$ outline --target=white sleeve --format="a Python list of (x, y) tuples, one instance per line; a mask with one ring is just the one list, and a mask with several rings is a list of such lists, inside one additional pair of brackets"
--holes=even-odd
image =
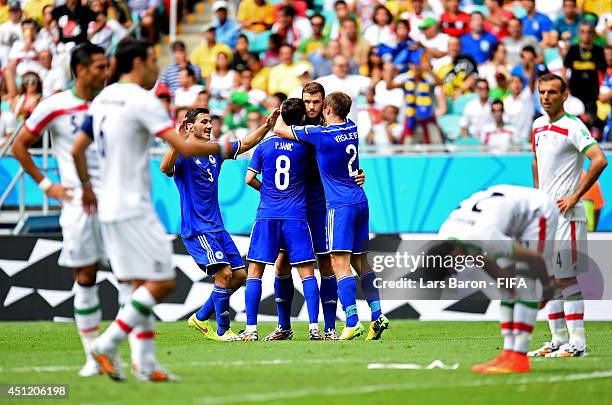
[(577, 150), (583, 153), (591, 146), (598, 142), (593, 138), (588, 130), (585, 125), (581, 121), (577, 125), (571, 127), (568, 133), (568, 138), (571, 143), (575, 146)]
[(147, 97), (142, 103), (138, 116), (141, 123), (151, 134), (158, 136), (165, 131), (175, 127), (167, 111), (160, 100), (152, 94), (147, 93)]

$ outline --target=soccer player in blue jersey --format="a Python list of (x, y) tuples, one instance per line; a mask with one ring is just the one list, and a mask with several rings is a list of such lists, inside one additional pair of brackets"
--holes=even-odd
[(332, 266), (337, 280), (339, 298), (346, 315), (346, 324), (340, 336), (339, 340), (350, 340), (364, 334), (364, 328), (358, 318), (356, 303), (356, 287), (351, 264), (361, 278), (361, 286), (372, 313), (372, 321), (366, 339), (378, 340), (384, 330), (389, 327), (389, 320), (381, 313), (379, 294), (374, 284), (375, 275), (361, 258), (361, 254), (366, 252), (364, 244), (369, 240), (369, 214), (368, 201), (364, 191), (353, 181), (359, 170), (358, 149), (358, 137), (355, 123), (347, 118), (352, 102), (347, 94), (340, 92), (333, 92), (325, 98), (323, 105), (323, 114), (326, 125), (287, 126), (282, 119), (277, 121), (274, 132), (281, 137), (311, 144), (314, 148), (325, 193), (327, 208), (327, 247), (331, 255)]
[[(258, 340), (257, 325), (257, 315), (262, 292), (261, 280), (266, 264), (274, 264), (282, 248), (285, 251), (291, 265), (297, 267), (301, 278), (309, 317), (309, 339), (314, 340), (324, 340), (318, 328), (319, 300), (319, 291), (313, 265), (315, 259), (311, 237), (306, 214), (306, 194), (305, 189), (311, 162), (311, 148), (305, 144), (271, 135), (265, 138), (257, 148), (250, 163), (245, 182), (260, 191), (261, 198), (251, 236), (251, 241), (247, 258), (249, 265), (245, 296), (247, 321), (245, 330), (240, 335), (243, 341), (251, 341)], [(281, 114), (287, 122), (301, 123), (305, 112), (304, 103), (299, 98), (291, 98), (284, 101), (281, 107)], [(276, 333), (272, 333), (264, 340), (275, 340)], [(282, 340), (292, 339), (292, 332)], [(262, 177), (261, 183), (256, 176), (261, 173)]]
[[(169, 176), (173, 176), (181, 197), (181, 234), (185, 247), (201, 269), (214, 277), (214, 287), (210, 297), (198, 312), (192, 315), (187, 322), (190, 327), (201, 332), (209, 339), (220, 341), (236, 341), (241, 339), (230, 329), (229, 306), (230, 295), (245, 282), (246, 274), (241, 256), (229, 234), (224, 228), (218, 201), (218, 179), (223, 159), (221, 154), (200, 157), (184, 158), (172, 149), (165, 155), (160, 169)], [(189, 111), (182, 126), (187, 134), (186, 142), (193, 138), (210, 141), (212, 130), (211, 117), (209, 111), (203, 108), (197, 108)], [(240, 141), (231, 142), (232, 158), (253, 148), (274, 125), (279, 114), (278, 110), (271, 114), (263, 125)], [(213, 312), (216, 312), (217, 330), (215, 334), (208, 321)]]

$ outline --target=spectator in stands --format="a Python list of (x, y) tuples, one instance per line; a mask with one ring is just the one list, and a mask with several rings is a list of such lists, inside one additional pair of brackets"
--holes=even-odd
[(507, 25), (509, 20), (514, 17), (514, 13), (507, 9), (503, 8), (504, 0), (486, 0), (485, 4), (489, 11), (489, 15), (486, 17), (485, 30), (486, 30), (496, 36), (499, 41), (509, 35)]
[(508, 62), (513, 66), (521, 62), (521, 53), (524, 48), (529, 45), (530, 46), (539, 53), (540, 47), (537, 39), (531, 35), (524, 35), (523, 32), (522, 21), (516, 18), (512, 18), (508, 24), (509, 36), (503, 39), (503, 42), (506, 47)]
[(497, 78), (500, 74), (508, 78), (510, 77), (510, 72), (513, 66), (507, 61), (506, 55), (506, 49), (504, 43), (498, 42), (492, 47), (492, 59), (478, 67), (479, 76), (486, 79), (491, 89), (498, 87)]
[(368, 136), (373, 126), (381, 122), (382, 122), (380, 107), (375, 102), (375, 90), (370, 88), (365, 93), (365, 104), (360, 104), (358, 107), (357, 130), (359, 136), (360, 142), (365, 142), (366, 137)]
[(578, 98), (584, 103), (589, 122), (587, 123), (592, 124), (596, 113), (596, 103), (599, 93), (599, 75), (604, 75), (607, 68), (603, 48), (593, 44), (595, 37), (594, 26), (587, 22), (582, 22), (579, 28), (579, 43), (570, 47), (564, 61), (563, 79), (567, 79), (567, 69), (571, 69), (571, 75), (569, 79), (569, 89), (572, 95)]
[(310, 23), (312, 28), (312, 32), (311, 36), (301, 39), (300, 43), (298, 44), (297, 51), (302, 59), (307, 59), (313, 52), (321, 50), (322, 51), (327, 47), (329, 39), (323, 35), (323, 29), (325, 25), (325, 19), (321, 14), (315, 13), (310, 18)]
[(281, 9), (278, 21), (272, 26), (272, 31), (281, 35), (286, 43), (292, 45), (294, 48), (298, 46), (301, 40), (310, 37), (312, 33), (312, 28), (308, 19), (297, 16), (294, 8), (290, 6), (286, 6)]
[(409, 30), (408, 21), (404, 20), (399, 20), (395, 26), (396, 44), (381, 44), (377, 46), (378, 54), (385, 60), (393, 60), (408, 47), (415, 47), (417, 43), (409, 37)]
[(0, 44), (2, 49), (0, 51), (2, 59), (2, 67), (5, 67), (8, 61), (8, 54), (13, 44), (18, 40), (23, 39), (23, 32), (21, 24), (22, 14), (19, 2), (13, 2), (9, 8), (10, 19), (1, 25), (0, 26)]
[[(0, 0), (0, 24), (4, 24), (6, 22), (10, 20), (10, 18), (9, 5), (8, 0)], [(0, 121), (1, 123), (1, 118)], [(6, 131), (1, 131), (4, 132)]]
[(563, 0), (563, 16), (558, 17), (554, 24), (554, 28), (562, 37), (564, 33), (569, 33), (570, 38), (575, 37), (578, 33), (578, 28), (582, 18), (576, 5), (576, 0)]
[(249, 41), (247, 36), (241, 33), (238, 38), (230, 67), (234, 70), (240, 72), (248, 68), (248, 61), (251, 55), (248, 49), (249, 47)]
[(612, 10), (599, 15), (599, 19), (597, 24), (596, 29), (597, 34), (606, 39), (608, 45), (612, 45)]
[(53, 19), (57, 22), (59, 30), (60, 42), (66, 44), (74, 43), (79, 44), (87, 40), (87, 30), (90, 22), (95, 21), (96, 17), (95, 13), (90, 9), (88, 5), (83, 5), (80, 0), (66, 0), (66, 4), (56, 7), (52, 12)]
[(228, 17), (228, 1), (216, 0), (212, 6), (212, 10), (216, 17), (213, 23), (216, 29), (216, 42), (228, 45), (232, 50), (235, 46), (240, 32), (240, 27), (235, 21)]
[(209, 93), (204, 90), (199, 92), (194, 105), (194, 108), (204, 108), (208, 109), (209, 105), (210, 96)]
[(427, 17), (437, 18), (433, 13), (429, 11), (424, 9), (424, 0), (411, 0), (412, 11), (399, 16), (402, 19), (406, 19), (409, 21), (410, 29), (410, 35), (413, 39), (417, 40), (420, 35), (419, 27)]
[(383, 4), (376, 7), (373, 18), (373, 24), (368, 27), (364, 32), (364, 37), (371, 46), (377, 46), (380, 44), (386, 44), (394, 47), (397, 43), (397, 39), (392, 25), (393, 17), (387, 8)]
[(262, 105), (267, 96), (266, 92), (258, 88), (253, 88), (253, 79), (254, 75), (249, 69), (245, 69), (239, 73), (240, 75), (240, 83), (238, 89), (240, 91), (247, 93), (248, 97), (248, 103), (254, 106), (258, 106)]
[(473, 57), (477, 64), (479, 65), (487, 61), (491, 58), (491, 52), (494, 44), (498, 42), (497, 38), (492, 34), (484, 30), (484, 18), (482, 13), (478, 12), (474, 12), (471, 14), (470, 25), (471, 32), (461, 37), (461, 47), (463, 52)]
[(29, 19), (22, 21), (22, 39), (15, 42), (11, 48), (9, 55), (9, 64), (8, 68), (18, 76), (20, 76), (29, 71), (39, 73), (42, 67), (38, 61), (38, 53), (46, 49), (44, 46), (45, 44), (37, 40), (37, 26), (34, 20)]
[(484, 150), (485, 151), (495, 154), (503, 154), (511, 151), (513, 145), (521, 143), (524, 139), (517, 137), (516, 129), (511, 125), (506, 124), (504, 121), (504, 105), (501, 101), (497, 100), (491, 103), (491, 111), (494, 121), (494, 122), (487, 124), (483, 129), (480, 140)]
[(540, 43), (551, 43), (547, 36), (553, 29), (553, 24), (549, 17), (536, 11), (535, 4), (535, 0), (522, 0), (522, 5), (527, 14), (521, 20), (523, 27), (523, 35), (533, 35)]
[(237, 17), (238, 22), (242, 24), (242, 29), (247, 31), (256, 32), (256, 33), (265, 31), (270, 29), (274, 23), (275, 19), (275, 13), (274, 6), (268, 3), (264, 0), (241, 0), (238, 10)]
[(14, 98), (11, 104), (11, 111), (18, 121), (22, 121), (28, 118), (36, 106), (42, 99), (42, 82), (37, 74), (33, 72), (27, 72), (22, 77), (18, 96)]
[[(599, 101), (608, 106), (612, 107), (612, 45), (608, 45), (604, 50), (604, 55), (606, 60), (607, 68), (599, 93)], [(609, 109), (604, 129), (602, 141), (607, 142), (612, 142), (612, 108)]]
[(428, 16), (419, 27), (421, 34), (419, 41), (430, 61), (434, 64), (441, 58), (448, 54), (448, 43), (450, 37), (446, 34), (439, 32), (436, 19)]
[(493, 100), (500, 100), (502, 101), (510, 95), (511, 91), (509, 87), (509, 81), (507, 76), (503, 74), (498, 73), (495, 78), (497, 85), (490, 90), (489, 97)]
[(138, 22), (143, 37), (147, 39), (151, 43), (156, 43), (159, 39), (159, 31), (155, 26), (157, 10), (160, 4), (160, 0), (127, 0), (127, 3), (132, 14), (138, 16), (139, 21)]
[[(268, 83), (268, 94), (273, 94), (279, 92), (287, 95), (291, 93), (295, 88), (299, 87), (300, 83), (298, 79), (294, 74), (294, 69), (296, 65), (293, 60), (294, 52), (294, 48), (291, 46), (286, 44), (281, 46), (279, 53), (280, 60), (280, 64), (271, 68)], [(302, 63), (309, 63), (304, 61)]]
[(269, 76), (270, 72), (270, 68), (263, 65), (260, 60), (258, 54), (252, 54), (249, 59), (248, 64), (248, 69), (253, 73), (252, 86), (255, 88), (262, 90), (267, 93)]
[(491, 110), (491, 102), (489, 98), (489, 89), (488, 82), (484, 79), (478, 79), (475, 86), (478, 97), (470, 101), (466, 104), (460, 120), (461, 137), (473, 137), (479, 139), (481, 138), (483, 128), (489, 123), (494, 122)]
[[(341, 54), (341, 47), (338, 40), (330, 40), (326, 49), (320, 49), (313, 53), (308, 60), (313, 65), (314, 69), (313, 75), (314, 79), (324, 76), (330, 75), (332, 71), (333, 60), (336, 56)], [(354, 59), (348, 59), (349, 63), (349, 74), (359, 74), (359, 65)]]
[(366, 144), (377, 145), (377, 153), (388, 154), (392, 153), (391, 149), (385, 147), (387, 146), (399, 143), (402, 133), (402, 127), (397, 120), (399, 111), (396, 105), (387, 105), (383, 107), (381, 112), (382, 122), (373, 125), (369, 133), (365, 139)]
[(525, 46), (521, 52), (521, 62), (512, 68), (511, 75), (520, 77), (524, 84), (528, 84), (528, 77), (526, 73), (530, 66), (531, 65), (535, 65), (535, 79), (549, 72), (545, 64), (537, 63), (537, 56), (536, 52), (534, 48), (528, 45), (529, 46)]
[(343, 33), (339, 40), (342, 48), (342, 53), (347, 59), (356, 61), (362, 66), (367, 65), (370, 46), (367, 40), (359, 32), (356, 19), (348, 18), (343, 21), (342, 29), (343, 27)]
[(525, 83), (521, 76), (516, 75), (512, 76), (509, 83), (511, 94), (504, 99), (505, 121), (515, 127), (518, 138), (526, 142), (530, 139), (535, 110), (533, 93), (535, 89), (535, 72), (533, 62), (527, 70), (527, 82)]
[(347, 3), (343, 0), (338, 0), (334, 2), (334, 16), (327, 23), (324, 29), (324, 35), (331, 39), (338, 39), (341, 33), (341, 29), (344, 28), (344, 24), (346, 20), (355, 18), (350, 15)]
[(221, 52), (217, 54), (215, 68), (206, 80), (206, 91), (211, 95), (210, 105), (214, 115), (217, 113), (222, 114), (225, 108), (226, 102), (233, 89), (237, 87), (239, 82), (239, 77), (234, 70), (230, 70), (230, 61), (231, 53)]
[(360, 70), (360, 74), (370, 77), (375, 84), (379, 80), (380, 80), (383, 68), (383, 63), (382, 59), (378, 54), (377, 47), (372, 47), (369, 51), (367, 57), (367, 63), (361, 66)]
[(179, 79), (179, 73), (181, 69), (187, 67), (194, 72), (196, 79), (196, 83), (200, 83), (202, 79), (201, 78), (200, 67), (189, 62), (185, 43), (179, 40), (172, 43), (171, 48), (174, 60), (174, 63), (166, 67), (162, 72), (159, 79), (159, 83), (167, 86), (172, 96), (173, 96), (175, 91), (181, 86)]
[(53, 52), (56, 52), (56, 47), (59, 42), (59, 33), (58, 29), (57, 24), (53, 19), (52, 13), (53, 11), (53, 6), (46, 6), (43, 10), (43, 23), (41, 27), (38, 32), (37, 38), (41, 43), (45, 44), (45, 47)]
[(352, 101), (351, 109), (348, 116), (355, 123), (357, 119), (357, 101), (358, 97), (366, 92), (373, 85), (369, 77), (358, 75), (353, 75), (349, 74), (349, 64), (347, 58), (342, 55), (339, 55), (334, 58), (332, 68), (333, 74), (321, 77), (317, 81), (324, 87), (326, 95), (336, 91), (340, 91), (346, 93), (351, 97)]
[(448, 56), (441, 59), (438, 63), (437, 75), (443, 80), (443, 87), (445, 95), (455, 99), (465, 93), (470, 92), (477, 78), (477, 66), (475, 60), (469, 55), (463, 54), (459, 38), (450, 37), (448, 47)]
[(26, 19), (31, 19), (35, 21), (40, 27), (43, 23), (43, 9), (47, 6), (54, 6), (54, 0), (25, 0), (22, 5), (22, 10)]
[(188, 65), (179, 70), (179, 81), (180, 87), (174, 90), (174, 106), (179, 107), (193, 107), (199, 94), (199, 93), (205, 90), (203, 86), (198, 83), (196, 73)]
[(238, 130), (247, 128), (247, 107), (249, 107), (248, 100), (248, 95), (244, 92), (238, 91), (234, 91), (229, 98), (228, 101), (227, 109), (224, 115), (223, 124), (227, 130), (232, 132), (235, 138), (240, 139), (240, 135), (245, 136), (246, 132)]
[(68, 81), (65, 70), (62, 66), (53, 67), (53, 55), (51, 51), (47, 49), (45, 49), (38, 54), (37, 59), (41, 66), (40, 74), (43, 85), (43, 97), (45, 98), (58, 92), (65, 90), (67, 87)]
[(202, 77), (207, 77), (211, 75), (214, 70), (218, 54), (223, 53), (231, 57), (232, 53), (230, 48), (227, 45), (216, 42), (216, 28), (212, 25), (208, 25), (203, 28), (204, 37), (204, 41), (193, 50), (190, 57), (192, 63), (197, 64), (200, 68)]
[(459, 37), (468, 33), (469, 31), (470, 18), (469, 14), (459, 10), (460, 4), (460, 0), (448, 0), (447, 5), (447, 10), (441, 15), (440, 21), (441, 31), (450, 36)]
[(108, 20), (106, 11), (98, 11), (95, 21), (90, 22), (88, 29), (88, 37), (89, 41), (103, 48), (108, 52), (110, 52), (113, 45), (117, 43), (127, 35), (128, 35), (128, 32), (117, 20)]
[(389, 86), (389, 83), (393, 83), (393, 82), (397, 75), (397, 70), (392, 62), (388, 61), (383, 64), (380, 80), (378, 82), (378, 77), (372, 80), (372, 83), (377, 83), (374, 87), (374, 100), (379, 109), (387, 105), (394, 105), (400, 109), (402, 109), (405, 103), (404, 91), (400, 87), (402, 86)]
[(281, 46), (284, 44), (284, 40), (282, 36), (278, 33), (274, 33), (270, 35), (268, 42), (268, 48), (264, 55), (264, 66), (271, 67), (278, 65), (280, 63), (280, 59), (279, 55)]

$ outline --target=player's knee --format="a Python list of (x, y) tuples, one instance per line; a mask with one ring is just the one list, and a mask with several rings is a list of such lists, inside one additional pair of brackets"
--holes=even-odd
[(231, 283), (232, 277), (233, 275), (230, 267), (228, 266), (224, 266), (216, 271), (214, 276), (215, 280), (215, 284), (223, 288), (229, 288)]
[(75, 280), (79, 285), (86, 286), (93, 286), (96, 282), (96, 266), (94, 265), (88, 267), (76, 269), (75, 272)]
[(231, 288), (235, 290), (241, 287), (246, 282), (247, 276), (246, 272), (242, 269), (234, 272), (232, 276), (231, 284)]

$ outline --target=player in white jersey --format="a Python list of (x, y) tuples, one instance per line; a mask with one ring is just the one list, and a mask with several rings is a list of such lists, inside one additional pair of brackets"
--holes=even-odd
[[(76, 324), (83, 343), (87, 359), (85, 366), (78, 372), (82, 377), (100, 374), (97, 365), (90, 353), (90, 344), (97, 335), (101, 316), (98, 294), (96, 284), (96, 264), (104, 255), (98, 220), (95, 216), (86, 216), (81, 203), (81, 185), (74, 166), (71, 151), (90, 102), (103, 87), (107, 76), (107, 63), (104, 49), (86, 42), (72, 51), (70, 64), (75, 80), (74, 88), (55, 94), (38, 104), (24, 125), (12, 148), (14, 156), (18, 159), (24, 170), (36, 181), (43, 192), (62, 203), (60, 222), (62, 228), (63, 246), (58, 262), (62, 266), (74, 268), (75, 282), (74, 308)], [(60, 174), (60, 183), (54, 184), (36, 167), (28, 149), (45, 131), (49, 131)], [(98, 192), (98, 162), (93, 149), (88, 154), (89, 170), (92, 174), (93, 187)]]
[[(553, 74), (548, 74), (541, 77), (538, 84), (541, 103), (546, 115), (534, 120), (532, 134), (532, 149), (535, 153), (533, 164), (534, 185), (545, 193), (556, 202), (561, 212), (556, 235), (557, 244), (553, 272), (558, 289), (554, 299), (548, 303), (548, 316), (552, 337), (551, 341), (529, 354), (533, 356), (560, 357), (574, 357), (584, 355), (586, 348), (586, 343), (584, 327), (584, 303), (577, 277), (579, 271), (586, 271), (584, 262), (578, 258), (586, 258), (587, 223), (581, 197), (597, 180), (607, 164), (606, 157), (584, 124), (576, 117), (566, 113), (562, 106), (568, 96), (567, 87), (563, 79)], [(591, 162), (586, 176), (581, 181), (581, 176), (585, 155)]]
[[(94, 100), (73, 148), (72, 153), (80, 180), (84, 184), (83, 203), (86, 212), (97, 212), (106, 249), (113, 271), (118, 278), (132, 281), (134, 290), (129, 304), (124, 305), (109, 328), (94, 341), (92, 351), (103, 372), (116, 380), (125, 380), (117, 351), (120, 344), (132, 332), (148, 337), (142, 344), (146, 346), (140, 359), (135, 362), (132, 369), (137, 378), (150, 381), (171, 381), (176, 379), (157, 364), (154, 346), (154, 317), (152, 308), (169, 294), (175, 285), (175, 274), (171, 263), (172, 247), (156, 214), (151, 199), (151, 184), (149, 166), (149, 149), (154, 136), (158, 136), (169, 143), (182, 156), (199, 156), (217, 154), (228, 155), (229, 142), (217, 144), (195, 139), (187, 143), (176, 131), (173, 123), (160, 100), (149, 91), (155, 84), (159, 72), (153, 47), (141, 41), (126, 39), (119, 44), (115, 53), (116, 67), (120, 81), (105, 88)], [(100, 199), (93, 193), (87, 168), (86, 149), (95, 141), (100, 162)], [(253, 147), (242, 142), (243, 147)]]
[[(544, 288), (544, 299), (552, 297), (554, 288), (548, 275), (548, 268), (552, 266), (552, 259), (554, 244), (554, 234), (557, 224), (559, 211), (552, 200), (543, 192), (529, 188), (509, 185), (498, 185), (477, 193), (462, 202), (458, 208), (454, 210), (440, 228), (439, 235), (442, 239), (459, 241), (450, 243), (448, 250), (460, 248), (462, 254), (477, 252), (483, 253), (484, 268), (487, 273), (497, 278), (500, 285), (500, 278), (513, 277), (520, 278), (524, 283), (517, 282), (516, 287), (511, 294), (505, 293), (506, 299), (500, 302), (500, 324), (504, 342), (504, 351), (491, 361), (473, 366), (472, 371), (487, 374), (500, 374), (530, 371), (530, 363), (527, 354), (538, 309), (540, 305), (536, 297), (535, 280), (539, 280)], [(510, 263), (520, 262), (528, 265), (527, 270), (517, 265), (515, 270), (511, 266), (506, 270), (502, 270), (497, 263), (487, 259), (492, 257), (510, 259)]]

